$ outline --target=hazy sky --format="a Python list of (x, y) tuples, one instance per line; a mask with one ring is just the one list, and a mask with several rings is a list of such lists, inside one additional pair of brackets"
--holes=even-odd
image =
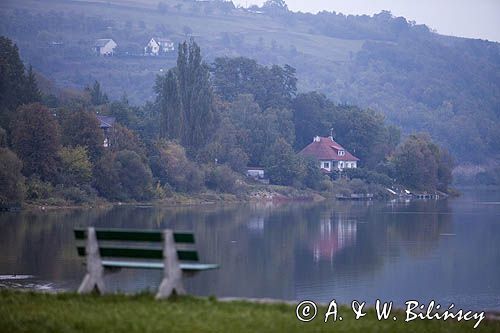
[[(371, 15), (382, 10), (390, 10), (395, 16), (403, 16), (410, 20), (425, 24), (442, 34), (449, 35), (467, 37), (486, 39), (494, 41), (500, 41), (500, 0), (285, 0), (292, 11), (315, 12), (322, 10), (341, 12), (345, 14), (366, 14)], [(244, 6), (254, 4), (263, 4), (263, 0), (232, 0), (236, 4)]]

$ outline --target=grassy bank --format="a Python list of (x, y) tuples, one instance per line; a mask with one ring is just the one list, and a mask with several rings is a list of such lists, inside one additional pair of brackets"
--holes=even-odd
[(40, 294), (6, 291), (0, 291), (0, 332), (109, 332), (255, 332), (301, 332), (305, 331), (324, 332), (371, 332), (493, 332), (500, 332), (500, 321), (482, 321), (478, 329), (473, 330), (473, 321), (468, 322), (416, 321), (404, 323), (404, 313), (397, 313), (398, 321), (377, 321), (374, 311), (369, 311), (365, 317), (356, 321), (348, 308), (338, 310), (345, 320), (325, 323), (321, 320), (326, 310), (320, 307), (317, 318), (307, 324), (296, 320), (294, 306), (282, 304), (258, 304), (246, 302), (220, 302), (215, 300), (184, 297), (175, 300), (155, 301), (151, 295), (123, 296), (116, 295), (100, 297), (96, 296), (81, 296), (73, 294)]
[(259, 201), (272, 201), (276, 202), (297, 201), (319, 201), (324, 200), (329, 193), (315, 191), (308, 189), (298, 189), (293, 187), (274, 185), (251, 184), (246, 186), (241, 192), (234, 194), (207, 190), (196, 193), (179, 193), (175, 192), (164, 198), (141, 202), (136, 201), (122, 202), (111, 202), (101, 198), (97, 198), (93, 201), (78, 203), (66, 201), (43, 200), (26, 202), (12, 207), (14, 211), (23, 209), (32, 211), (61, 209), (100, 208), (107, 208), (116, 205), (139, 205), (171, 207), (213, 204), (225, 203), (223, 204), (254, 202)]

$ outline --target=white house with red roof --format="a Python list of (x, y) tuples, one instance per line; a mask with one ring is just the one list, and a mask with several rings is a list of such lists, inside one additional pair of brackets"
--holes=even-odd
[(313, 138), (313, 142), (304, 148), (299, 154), (306, 157), (310, 157), (318, 160), (320, 164), (321, 169), (327, 172), (340, 171), (351, 168), (357, 168), (357, 163), (359, 159), (350, 153), (334, 140), (332, 136), (328, 137), (321, 137), (317, 136)]

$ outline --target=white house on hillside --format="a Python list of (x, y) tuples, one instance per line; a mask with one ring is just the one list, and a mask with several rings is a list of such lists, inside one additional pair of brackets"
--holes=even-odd
[(94, 45), (94, 50), (98, 55), (105, 56), (110, 56), (114, 54), (114, 51), (117, 46), (117, 43), (112, 39), (97, 39)]
[(344, 149), (341, 145), (334, 141), (333, 137), (321, 137), (317, 136), (313, 138), (313, 142), (304, 148), (300, 153), (303, 156), (315, 158), (319, 162), (319, 166), (324, 172), (340, 171), (351, 168), (357, 168), (357, 162), (360, 160)]
[(155, 37), (153, 37), (149, 42), (144, 49), (144, 53), (145, 55), (149, 55), (156, 56), (172, 52), (175, 50), (174, 44), (170, 39)]

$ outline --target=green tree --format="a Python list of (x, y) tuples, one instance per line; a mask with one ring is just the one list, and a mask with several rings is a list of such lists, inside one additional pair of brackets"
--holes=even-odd
[(97, 161), (103, 152), (104, 133), (100, 127), (99, 121), (94, 113), (83, 109), (78, 109), (65, 112), (61, 112), (62, 124), (62, 141), (65, 146), (75, 147), (79, 146), (86, 147), (88, 153), (90, 157), (91, 161)]
[(35, 74), (31, 65), (30, 65), (26, 76), (25, 91), (24, 95), (25, 101), (34, 102), (40, 102), (42, 98), (42, 95), (38, 86)]
[(240, 145), (248, 156), (250, 164), (255, 165), (262, 165), (264, 159), (270, 146), (274, 144), (277, 139), (281, 138), (292, 145), (295, 139), (295, 133), (292, 112), (287, 109), (270, 108), (263, 112), (260, 108), (258, 104), (254, 102), (252, 95), (240, 95), (234, 102), (230, 104), (227, 113), (232, 122), (240, 132)]
[(249, 94), (253, 95), (255, 100), (263, 110), (271, 107), (278, 108), (286, 108), (290, 107), (292, 99), (296, 94), (297, 90), (297, 80), (295, 76), (295, 69), (287, 64), (283, 67), (275, 65), (270, 68), (265, 66), (259, 65), (255, 60), (242, 57), (232, 58), (224, 57), (215, 59), (211, 68), (215, 90), (218, 95), (225, 100), (229, 101), (233, 101), (241, 94)]
[(92, 178), (92, 164), (90, 161), (86, 148), (81, 146), (77, 146), (75, 147), (64, 147), (60, 149), (59, 153), (61, 168), (59, 174), (62, 183), (68, 186), (76, 186), (89, 184)]
[(129, 198), (136, 200), (146, 200), (151, 199), (153, 194), (152, 181), (152, 174), (149, 166), (142, 161), (141, 157), (132, 151), (124, 150), (117, 153), (115, 159), (115, 164), (114, 166), (123, 189)]
[(13, 116), (15, 110), (22, 104), (40, 101), (40, 95), (31, 66), (27, 77), (25, 73), (25, 67), (19, 56), (19, 52), (17, 46), (8, 38), (0, 36), (0, 126), (7, 128)]
[(25, 193), (24, 178), (21, 172), (23, 166), (21, 161), (14, 152), (6, 148), (0, 148), (0, 205), (8, 205), (21, 203), (24, 199)]
[(92, 185), (98, 192), (100, 196), (112, 200), (127, 200), (129, 199), (122, 187), (118, 173), (115, 167), (115, 154), (110, 152), (105, 152), (95, 164), (93, 172), (93, 178)]
[(184, 112), (180, 98), (179, 85), (176, 70), (169, 70), (165, 76), (157, 78), (155, 89), (157, 96), (157, 102), (161, 110), (160, 137), (168, 139), (181, 139), (183, 132), (185, 120), (184, 119)]
[(310, 92), (308, 93), (299, 94), (293, 101), (293, 118), (296, 136), (295, 147), (297, 150), (301, 150), (312, 141), (313, 137), (318, 136), (324, 136), (328, 134), (332, 125), (334, 104), (323, 95), (316, 92)]
[(218, 191), (230, 193), (235, 193), (239, 190), (240, 186), (238, 184), (238, 177), (235, 173), (229, 166), (225, 165), (216, 165), (208, 169), (205, 182), (208, 188)]
[(367, 110), (352, 106), (335, 105), (323, 95), (313, 92), (305, 94), (300, 94), (293, 102), (293, 113), (296, 136), (296, 149), (301, 149), (311, 142), (312, 138), (317, 135), (326, 136), (332, 129), (335, 138), (338, 142), (361, 160), (361, 164), (372, 168), (382, 161), (392, 152), (399, 142), (400, 134), (399, 129), (393, 126), (387, 126), (382, 115), (371, 110)]
[(93, 85), (92, 87), (88, 86), (84, 90), (89, 94), (91, 103), (96, 106), (108, 103), (109, 100), (107, 94), (106, 94), (102, 91), (100, 83), (96, 80)]
[(59, 126), (52, 112), (40, 104), (36, 103), (19, 107), (12, 124), (12, 144), (13, 148), (23, 162), (23, 173), (28, 176), (34, 174), (38, 175), (43, 180), (53, 180), (56, 172), (58, 156), (57, 152), (60, 146), (60, 131)]
[(140, 126), (138, 124), (142, 120), (138, 118), (141, 116), (141, 112), (139, 107), (131, 106), (128, 100), (127, 95), (124, 94), (119, 101), (113, 101), (102, 111), (102, 115), (103, 114), (115, 117), (116, 121), (125, 126), (132, 129), (136, 129)]
[(212, 89), (207, 65), (203, 63), (199, 46), (192, 40), (189, 44), (185, 42), (179, 45), (177, 64), (176, 68), (172, 69), (163, 77), (158, 79), (156, 86), (158, 104), (164, 120), (163, 129), (163, 138), (178, 139), (190, 152), (194, 153), (208, 142), (214, 132), (216, 119)]
[(242, 131), (235, 126), (227, 116), (223, 116), (217, 130), (214, 135), (213, 140), (200, 152), (199, 156), (202, 161), (210, 163), (216, 161), (221, 164), (227, 164), (234, 170), (241, 173), (245, 172), (249, 159), (247, 154), (243, 148), (244, 144), (243, 144), (245, 132)]
[(306, 173), (305, 166), (300, 158), (295, 153), (289, 143), (282, 138), (278, 138), (268, 151), (264, 159), (265, 172), (273, 184), (286, 185), (293, 185), (300, 186), (301, 183)]
[(100, 195), (111, 200), (119, 200), (123, 201), (134, 200), (144, 201), (153, 198), (153, 180), (151, 171), (148, 165), (144, 163), (140, 156), (133, 151), (123, 150), (116, 153), (106, 152), (97, 163), (94, 169), (94, 180), (93, 184)]
[(300, 162), (305, 166), (305, 173), (303, 181), (303, 185), (309, 188), (316, 190), (321, 190), (323, 186), (326, 177), (318, 166), (318, 161), (313, 159), (304, 159)]
[(268, 0), (263, 3), (262, 8), (266, 10), (268, 12), (272, 14), (283, 13), (281, 12), (286, 12), (288, 11), (288, 7), (285, 1), (283, 0)]
[(127, 150), (132, 151), (139, 155), (143, 160), (146, 160), (146, 149), (143, 143), (135, 133), (135, 132), (115, 122), (112, 129), (111, 142), (111, 150), (117, 152), (123, 150)]
[(7, 147), (7, 133), (5, 129), (1, 127), (0, 128), (0, 148), (4, 148)]
[(163, 185), (169, 185), (176, 190), (182, 192), (193, 192), (198, 191), (203, 188), (204, 176), (197, 165), (187, 159), (185, 150), (182, 146), (174, 142), (162, 140), (156, 143), (156, 154), (151, 157), (151, 164), (154, 175), (158, 178)]
[(409, 136), (405, 142), (397, 148), (392, 157), (392, 162), (395, 166), (396, 176), (399, 182), (405, 185), (418, 190), (433, 190), (438, 189), (446, 191), (451, 179), (452, 160), (449, 154), (434, 143), (433, 143), (428, 135), (419, 134)]

